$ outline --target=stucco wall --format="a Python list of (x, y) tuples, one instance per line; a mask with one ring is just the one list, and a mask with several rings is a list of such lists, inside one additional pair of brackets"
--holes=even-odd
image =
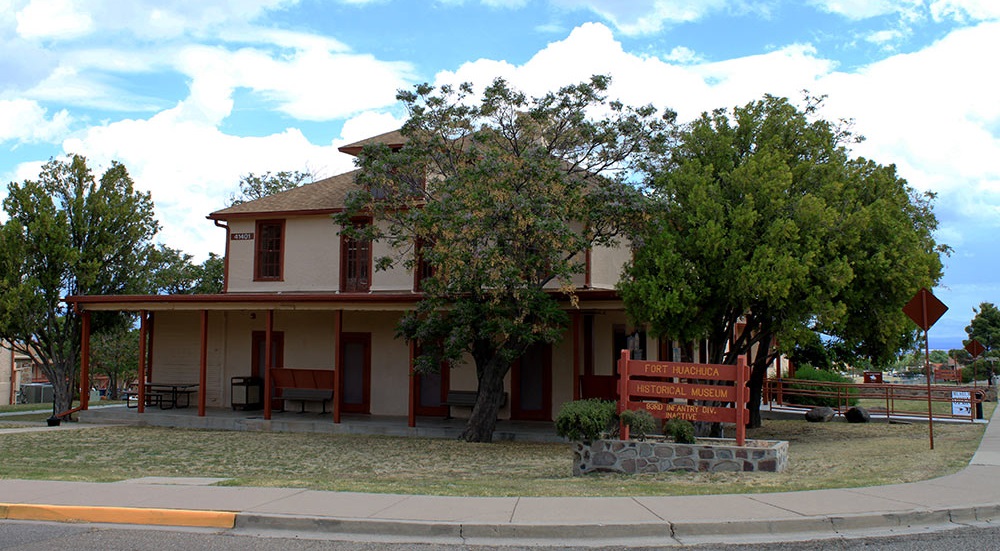
[[(153, 361), (151, 383), (190, 383), (195, 384), (199, 382), (200, 369), (201, 317), (200, 312), (158, 312), (155, 316), (153, 336)], [(223, 363), (226, 349), (225, 336), (225, 314), (220, 312), (209, 312), (208, 322), (207, 361), (207, 383), (205, 389), (199, 389), (205, 393), (207, 407), (223, 407), (225, 398), (223, 392), (228, 386), (229, 380), (224, 378)], [(192, 397), (192, 407), (196, 398)]]
[(602, 289), (614, 289), (620, 278), (623, 266), (631, 260), (631, 249), (628, 243), (623, 242), (617, 247), (595, 247), (591, 253), (591, 287)]
[[(254, 281), (254, 262), (256, 235), (253, 240), (229, 240), (229, 269), (228, 292), (275, 292), (279, 291), (320, 292), (335, 292), (339, 290), (340, 276), (340, 243), (339, 228), (329, 216), (290, 217), (286, 219), (284, 241), (284, 268), (282, 281)], [(385, 271), (375, 271), (373, 267), (371, 291), (411, 291), (413, 286), (413, 274), (400, 263), (396, 267)], [(235, 220), (230, 223), (230, 233), (255, 233), (256, 222), (252, 220)], [(373, 247), (373, 262), (382, 256), (393, 256), (393, 252), (385, 243), (375, 243)]]

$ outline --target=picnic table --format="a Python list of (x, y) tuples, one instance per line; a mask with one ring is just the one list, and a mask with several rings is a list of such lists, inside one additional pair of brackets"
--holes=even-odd
[[(191, 394), (196, 393), (199, 387), (198, 383), (147, 383), (145, 395), (145, 405), (150, 406), (157, 405), (162, 409), (185, 408), (190, 406)], [(137, 407), (138, 391), (129, 391), (125, 393), (126, 399), (126, 407)], [(132, 399), (136, 400), (136, 406), (131, 405)]]

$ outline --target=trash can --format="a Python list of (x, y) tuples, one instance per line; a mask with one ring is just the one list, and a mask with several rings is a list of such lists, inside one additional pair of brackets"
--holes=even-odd
[(252, 410), (261, 409), (263, 406), (263, 380), (258, 377), (233, 377), (231, 380), (231, 395), (232, 409)]

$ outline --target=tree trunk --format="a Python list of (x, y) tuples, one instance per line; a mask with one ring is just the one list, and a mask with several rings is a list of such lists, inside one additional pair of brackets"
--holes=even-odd
[(503, 380), (511, 365), (502, 363), (499, 358), (495, 357), (487, 361), (481, 367), (477, 365), (478, 380), (478, 394), (476, 403), (466, 426), (459, 438), (469, 442), (491, 442), (497, 420), (497, 416), (503, 400)]
[(763, 386), (767, 373), (767, 363), (761, 365), (758, 363), (753, 366), (748, 384), (749, 394), (749, 401), (747, 405), (749, 416), (747, 428), (757, 428), (762, 426), (761, 411), (761, 405), (763, 393)]
[[(50, 364), (43, 367), (43, 372), (49, 380), (53, 388), (53, 415), (57, 415), (72, 408), (72, 404), (75, 392), (74, 383), (75, 385), (74, 370), (71, 362), (65, 362), (57, 358)], [(71, 416), (67, 415), (63, 420), (71, 420)]]

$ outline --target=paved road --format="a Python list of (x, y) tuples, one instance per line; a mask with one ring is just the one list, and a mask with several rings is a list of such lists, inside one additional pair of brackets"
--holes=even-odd
[[(165, 549), (208, 549), (223, 551), (248, 551), (276, 549), (291, 551), (332, 550), (337, 551), (460, 551), (516, 551), (529, 549), (524, 547), (504, 547), (449, 545), (362, 543), (248, 536), (201, 531), (157, 530), (103, 526), (3, 521), (0, 525), (0, 550), (45, 551), (127, 549), (137, 551), (161, 551)], [(1000, 527), (993, 526), (984, 528), (966, 528), (914, 535), (849, 539), (817, 540), (789, 543), (767, 543), (736, 545), (702, 545), (683, 548), (701, 551), (845, 551), (855, 550), (876, 551), (956, 551), (961, 550), (1000, 551)], [(630, 547), (612, 547), (590, 548), (596, 551), (626, 551)], [(679, 547), (664, 547), (658, 549), (675, 550)], [(548, 548), (555, 550), (571, 548)]]

